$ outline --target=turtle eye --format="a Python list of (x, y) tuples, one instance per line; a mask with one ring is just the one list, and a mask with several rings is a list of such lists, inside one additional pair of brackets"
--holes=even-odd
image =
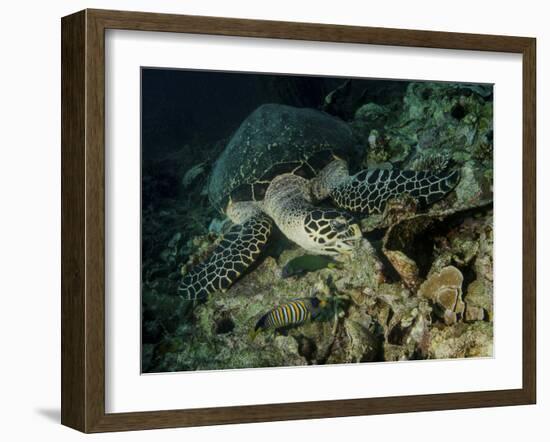
[(340, 216), (332, 220), (331, 224), (332, 228), (338, 232), (341, 232), (347, 228), (347, 226), (348, 222), (346, 218), (342, 216)]

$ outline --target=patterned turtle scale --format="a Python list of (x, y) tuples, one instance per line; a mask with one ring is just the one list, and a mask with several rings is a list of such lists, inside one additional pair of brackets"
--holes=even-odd
[(334, 158), (333, 154), (346, 158), (354, 149), (354, 142), (351, 131), (343, 121), (330, 117), (323, 112), (307, 108), (297, 108), (275, 104), (265, 104), (256, 109), (237, 130), (214, 165), (210, 179), (208, 191), (211, 203), (220, 211), (224, 212), (230, 197), (234, 201), (257, 201), (262, 199), (268, 186), (273, 178), (284, 173), (293, 172), (300, 176), (311, 178)]

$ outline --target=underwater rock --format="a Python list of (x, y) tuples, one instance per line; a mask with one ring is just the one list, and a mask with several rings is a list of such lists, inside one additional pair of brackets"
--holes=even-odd
[(326, 95), (322, 107), (325, 112), (335, 115), (347, 121), (353, 118), (355, 120), (363, 120), (372, 127), (376, 127), (383, 124), (383, 119), (391, 112), (398, 108), (406, 89), (406, 82), (379, 82), (373, 87), (369, 87), (365, 88), (364, 83), (352, 79), (343, 81), (340, 85)]
[(404, 204), (405, 211), (395, 211), (391, 217), (386, 215), (386, 219), (391, 223), (384, 236), (382, 249), (384, 254), (397, 272), (405, 284), (412, 290), (416, 290), (421, 282), (418, 265), (413, 258), (412, 251), (415, 247), (415, 239), (417, 235), (428, 228), (433, 222), (432, 218), (427, 215), (422, 215), (418, 216), (414, 215), (415, 206)]
[(142, 344), (141, 359), (142, 372), (149, 372), (153, 359), (154, 350), (155, 346), (152, 344)]
[(483, 309), (470, 303), (466, 303), (465, 311), (464, 316), (464, 320), (467, 322), (482, 321), (485, 317), (485, 313)]
[(468, 286), (465, 297), (466, 307), (466, 315), (465, 319), (468, 321), (483, 320), (487, 317), (492, 319), (493, 311), (493, 299), (492, 294), (493, 290), (491, 282), (482, 277), (479, 277)]
[[(285, 249), (277, 260), (268, 256), (251, 272), (242, 277), (224, 294), (214, 294), (192, 310), (192, 320), (187, 323), (194, 331), (179, 350), (166, 354), (162, 362), (149, 362), (152, 369), (186, 370), (249, 367), (258, 367), (419, 359), (437, 357), (456, 357), (491, 354), (491, 317), (485, 309), (492, 310), (492, 289), (490, 278), (492, 249), (491, 216), (466, 217), (454, 228), (451, 224), (443, 246), (436, 246), (428, 263), (428, 278), (415, 293), (415, 286), (387, 280), (385, 266), (375, 248), (365, 239), (350, 256), (341, 257), (342, 269), (324, 268), (307, 273), (298, 278), (282, 279), (283, 266), (306, 253), (296, 246)], [(263, 332), (252, 341), (249, 336), (259, 318), (273, 307), (307, 296), (314, 296), (328, 301), (330, 307), (322, 318), (282, 331)], [(429, 232), (433, 223), (461, 213), (448, 210), (442, 212), (409, 215), (392, 226), (388, 241), (388, 251), (406, 251), (408, 243), (415, 247), (415, 236), (422, 232)], [(475, 274), (462, 303), (462, 272), (451, 263), (467, 267)], [(455, 328), (459, 325), (479, 324), (488, 324), (488, 328)], [(432, 315), (442, 318), (442, 322), (432, 323)], [(196, 243), (200, 246), (207, 239), (203, 238)], [(458, 322), (461, 317), (470, 322)], [(468, 253), (470, 247), (476, 252)]]
[(427, 357), (428, 346), (430, 338), (429, 329), (431, 322), (430, 318), (432, 310), (428, 302), (422, 298), (411, 296), (410, 292), (397, 284), (385, 284), (380, 287), (379, 293), (376, 297), (376, 303), (367, 308), (367, 312), (375, 318), (380, 325), (384, 336), (383, 351), (383, 360), (397, 361)]
[(457, 199), (457, 205), (464, 207), (470, 207), (478, 205), (483, 202), (488, 202), (492, 201), (492, 180), (487, 177), (483, 172), (483, 170), (476, 170), (469, 167), (463, 167), (461, 173), (461, 180), (457, 186), (455, 192)]
[(493, 354), (493, 328), (492, 324), (488, 322), (479, 321), (470, 324), (462, 323), (458, 323), (451, 326), (439, 328), (435, 327), (431, 329), (431, 340), (429, 350), (429, 357), (435, 359), (463, 358), (470, 357), (491, 357)]
[(383, 271), (383, 265), (377, 253), (373, 247), (366, 239), (362, 239), (351, 255), (345, 256), (341, 260), (344, 271), (336, 269), (332, 269), (332, 280), (335, 287), (341, 291), (347, 291), (352, 288), (377, 287), (386, 280)]
[(373, 164), (387, 163), (392, 157), (392, 153), (388, 149), (388, 141), (375, 130), (371, 130), (367, 139), (368, 144), (366, 160), (363, 164), (364, 167), (374, 168)]
[(373, 345), (375, 342), (372, 338), (366, 327), (359, 323), (353, 320), (347, 320), (345, 323), (345, 332), (350, 342), (349, 349), (349, 358), (354, 362), (364, 362), (368, 360), (372, 360), (371, 354), (376, 351)]
[(409, 288), (413, 289), (417, 287), (419, 283), (419, 270), (415, 261), (410, 258), (404, 253), (398, 250), (386, 250), (385, 248), (384, 252), (386, 256), (397, 272), (398, 272), (402, 279)]
[(462, 290), (463, 274), (455, 267), (449, 266), (444, 268), (440, 271), (431, 275), (420, 287), (418, 291), (418, 295), (430, 300), (442, 309), (441, 311), (435, 310), (436, 314), (444, 319), (445, 323), (448, 325), (456, 323), (463, 314), (465, 305), (462, 299)]
[[(386, 210), (383, 216), (372, 216), (361, 222), (361, 229), (365, 232), (372, 232), (378, 229), (386, 228), (382, 243), (382, 251), (405, 282), (412, 288), (418, 286), (419, 276), (425, 275), (430, 269), (433, 263), (435, 270), (443, 268), (453, 262), (460, 265), (466, 265), (478, 252), (480, 233), (451, 229), (459, 222), (462, 217), (467, 220), (471, 219), (470, 213), (478, 213), (481, 217), (491, 206), (491, 200), (481, 200), (469, 205), (464, 202), (451, 198), (433, 205), (426, 213), (416, 213), (415, 203), (405, 196), (389, 202)], [(442, 250), (434, 256), (433, 249), (440, 241), (444, 242), (448, 250)], [(448, 230), (451, 237), (454, 241), (451, 247), (443, 236), (441, 230)], [(491, 228), (486, 224), (491, 221), (486, 218), (480, 218), (484, 227), (478, 226), (481, 230)], [(441, 231), (427, 242), (422, 236), (429, 235), (431, 231)], [(485, 274), (493, 270), (490, 265)], [(452, 254), (449, 247), (453, 249)]]
[(453, 264), (467, 271), (482, 275), (490, 281), (492, 277), (492, 210), (491, 205), (485, 205), (476, 209), (463, 211), (461, 218), (456, 218), (461, 212), (455, 213), (449, 220), (453, 221), (445, 236), (441, 236), (436, 239), (437, 245), (437, 255), (433, 262), (431, 272), (437, 271), (448, 265)]
[(441, 153), (461, 165), (478, 163), (485, 169), (492, 169), (493, 141), (492, 112), (492, 86), (474, 87), (461, 87), (455, 84), (420, 82), (410, 82), (400, 102), (384, 106), (369, 103), (359, 108), (351, 125), (355, 137), (361, 145), (368, 146), (373, 129), (378, 134), (376, 148), (366, 151), (366, 162), (370, 166), (383, 161), (404, 162), (404, 168), (418, 169), (430, 166), (443, 167), (445, 162), (444, 158), (439, 158)]
[(391, 113), (391, 110), (387, 107), (372, 102), (363, 105), (357, 109), (355, 113), (354, 120), (356, 121), (360, 121), (369, 127), (377, 130), (381, 130), (386, 124)]
[(369, 362), (376, 361), (379, 357), (382, 345), (382, 340), (378, 337), (363, 324), (353, 319), (347, 319), (344, 324), (346, 337), (349, 341), (347, 348), (347, 353), (344, 360), (354, 363), (359, 362)]
[(403, 122), (408, 121), (408, 129), (418, 128), (417, 135), (419, 141), (428, 138), (420, 143), (420, 147), (445, 147), (450, 148), (454, 151), (463, 151), (470, 154), (487, 134), (492, 132), (492, 101), (487, 102), (488, 96), (482, 96), (471, 90), (467, 91), (455, 84), (433, 83), (411, 83), (408, 87), (404, 100), (403, 112), (401, 116)]
[(380, 326), (373, 317), (372, 318), (363, 307), (365, 303), (357, 304), (354, 302), (347, 302), (342, 298), (336, 298), (337, 304), (340, 303), (340, 308), (336, 309), (332, 328), (333, 340), (330, 347), (325, 350), (324, 359), (319, 359), (319, 361), (327, 364), (344, 362), (351, 363), (368, 362), (377, 361), (382, 359), (382, 349), (384, 337)]
[(467, 280), (465, 287), (464, 301), (466, 305), (464, 316), (465, 321), (475, 321), (480, 320), (491, 321), (493, 313), (493, 266), (492, 262), (493, 248), (493, 219), (491, 210), (487, 210), (486, 213), (481, 212), (464, 218), (459, 226), (451, 230), (440, 247), (438, 255), (434, 261), (431, 272), (435, 272), (452, 263), (462, 268)]
[[(255, 271), (246, 275), (235, 284), (223, 295), (213, 295), (203, 304), (196, 307), (194, 313), (195, 338), (193, 343), (182, 351), (186, 361), (193, 362), (193, 369), (197, 369), (193, 356), (195, 352), (208, 354), (210, 358), (201, 362), (202, 366), (211, 369), (229, 367), (256, 367), (290, 365), (304, 365), (309, 362), (299, 352), (299, 347), (295, 337), (302, 334), (306, 336), (315, 336), (315, 331), (324, 324), (313, 322), (304, 324), (291, 330), (286, 337), (275, 331), (262, 333), (252, 340), (250, 334), (258, 320), (269, 310), (274, 307), (308, 295), (312, 287), (307, 283), (288, 282), (280, 278), (280, 270), (273, 258), (267, 257)], [(229, 317), (233, 324), (231, 331), (217, 335), (215, 325), (223, 317), (226, 322)]]

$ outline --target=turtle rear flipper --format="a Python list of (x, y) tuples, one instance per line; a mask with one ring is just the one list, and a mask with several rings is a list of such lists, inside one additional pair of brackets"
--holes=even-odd
[(449, 170), (437, 173), (427, 171), (391, 170), (374, 169), (372, 170), (364, 170), (346, 180), (341, 184), (331, 189), (330, 196), (335, 203), (340, 207), (350, 211), (365, 214), (382, 213), (388, 200), (407, 194), (416, 199), (421, 206), (426, 207), (445, 197), (458, 183), (460, 179), (460, 170)]
[(268, 240), (271, 232), (272, 224), (271, 219), (260, 213), (250, 218), (241, 224), (233, 225), (212, 254), (202, 263), (193, 268), (190, 273), (184, 276), (178, 288), (178, 294), (187, 300), (193, 300), (203, 298), (216, 291), (223, 291), (230, 287), (252, 263), (256, 261)]

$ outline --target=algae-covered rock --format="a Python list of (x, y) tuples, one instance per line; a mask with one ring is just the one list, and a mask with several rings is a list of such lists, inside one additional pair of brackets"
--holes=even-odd
[[(174, 370), (207, 369), (301, 365), (324, 363), (331, 355), (340, 327), (350, 336), (355, 336), (349, 325), (342, 325), (338, 314), (352, 314), (359, 325), (367, 322), (365, 313), (353, 312), (354, 308), (341, 309), (345, 303), (337, 300), (343, 290), (360, 289), (367, 286), (375, 287), (379, 285), (381, 265), (366, 241), (353, 255), (343, 259), (342, 264), (352, 271), (344, 272), (337, 268), (327, 268), (298, 277), (282, 278), (282, 267), (291, 259), (293, 254), (287, 253), (280, 258), (281, 265), (273, 257), (268, 257), (253, 271), (244, 276), (225, 293), (212, 296), (204, 303), (194, 308), (193, 336), (173, 358), (170, 365)], [(313, 296), (327, 300), (329, 305), (321, 318), (289, 329), (284, 333), (277, 331), (263, 331), (253, 338), (251, 333), (260, 317), (273, 308), (293, 300)], [(338, 342), (345, 354), (340, 362), (356, 362), (371, 359), (376, 351), (376, 338), (365, 347), (359, 347), (357, 339), (348, 338), (347, 343)]]
[(427, 301), (419, 297), (411, 296), (411, 292), (398, 284), (384, 284), (380, 288), (374, 305), (370, 306), (367, 310), (379, 323), (384, 334), (383, 351), (383, 360), (391, 361), (426, 358), (429, 342), (429, 328), (431, 324), (431, 315), (432, 309)]
[(469, 207), (479, 205), (480, 201), (492, 201), (492, 180), (483, 171), (483, 169), (476, 170), (469, 167), (464, 167), (461, 171), (461, 180), (455, 191), (457, 199), (457, 205), (464, 207)]
[[(488, 276), (491, 272), (491, 217), (460, 218), (447, 227), (448, 218), (440, 214), (443, 222), (426, 214), (417, 214), (396, 223), (391, 230), (391, 243), (396, 251), (408, 250), (407, 243), (416, 244), (416, 235), (436, 235), (428, 260), (411, 252), (412, 257), (422, 264), (417, 275), (418, 284), (407, 284), (402, 271), (396, 280), (388, 275), (391, 262), (384, 263), (381, 252), (365, 240), (352, 255), (338, 258), (339, 268), (321, 268), (304, 274), (281, 278), (285, 264), (307, 253), (297, 247), (286, 248), (277, 259), (269, 256), (236, 283), (224, 294), (214, 294), (205, 302), (194, 307), (189, 327), (179, 331), (183, 338), (181, 346), (166, 345), (151, 358), (149, 350), (144, 356), (152, 371), (284, 366), (478, 356), (490, 355), (492, 326), (492, 286)], [(260, 317), (274, 307), (295, 299), (312, 296), (327, 300), (329, 306), (319, 319), (285, 330), (260, 332), (253, 340), (250, 333)], [(464, 287), (464, 276), (459, 267), (468, 269), (468, 284)], [(441, 232), (438, 222), (452, 230)], [(458, 215), (451, 211), (449, 217)], [(480, 327), (468, 327), (480, 323)]]
[[(383, 253), (408, 287), (415, 290), (421, 282), (419, 266), (412, 256), (412, 250), (418, 250), (415, 246), (415, 239), (418, 234), (428, 228), (432, 224), (432, 220), (428, 215), (415, 216), (416, 205), (401, 205), (404, 210), (391, 213), (386, 208), (384, 221), (390, 224), (383, 239)], [(391, 208), (392, 204), (387, 205)]]
[(372, 102), (360, 106), (355, 113), (354, 120), (364, 123), (373, 129), (382, 129), (388, 121), (391, 114), (391, 110), (386, 106), (382, 106)]
[[(280, 366), (422, 359), (436, 357), (464, 357), (488, 354), (490, 328), (453, 327), (460, 325), (482, 323), (492, 325), (492, 215), (486, 205), (471, 208), (443, 206), (420, 213), (406, 201), (391, 203), (381, 220), (389, 225), (380, 250), (364, 239), (351, 256), (337, 257), (337, 266), (322, 266), (312, 271), (283, 278), (283, 270), (288, 263), (307, 254), (302, 248), (287, 245), (277, 259), (268, 256), (254, 270), (243, 277), (224, 294), (215, 294), (193, 309), (192, 332), (177, 350), (165, 354), (161, 364), (149, 363), (157, 370), (185, 370)], [(254, 340), (249, 336), (259, 318), (272, 308), (298, 298), (315, 296), (328, 301), (330, 308), (318, 319), (284, 331), (261, 332)], [(205, 238), (195, 244), (199, 250), (210, 240)], [(398, 262), (410, 264), (410, 269), (400, 266)], [(464, 283), (464, 272), (468, 272), (468, 280)], [(397, 269), (397, 278), (390, 274)]]
[[(365, 164), (371, 167), (375, 164), (385, 161), (404, 163), (405, 168), (420, 170), (444, 167), (451, 160), (457, 163), (471, 166), (476, 164), (486, 170), (492, 168), (493, 146), (493, 124), (492, 85), (464, 85), (444, 83), (410, 82), (401, 98), (393, 103), (382, 106), (376, 103), (367, 103), (357, 108), (351, 127), (359, 143), (372, 148), (365, 150)], [(373, 130), (376, 138), (373, 143)]]
[(414, 288), (418, 286), (419, 282), (419, 270), (415, 261), (406, 255), (403, 251), (397, 250), (385, 250), (384, 252), (386, 256), (407, 286)]
[(351, 362), (371, 362), (377, 360), (381, 347), (381, 340), (376, 335), (374, 331), (369, 329), (369, 321), (358, 322), (357, 320), (351, 318), (346, 321), (344, 326), (346, 335), (349, 340), (349, 344), (347, 347), (348, 354), (344, 357)]
[(481, 231), (477, 240), (478, 248), (472, 267), (476, 275), (476, 279), (471, 282), (467, 288), (465, 297), (466, 307), (466, 320), (470, 321), (481, 320), (487, 320), (492, 321), (493, 313), (493, 240), (492, 217), (490, 217), (491, 222), (479, 220), (476, 221)]
[(491, 357), (493, 354), (493, 327), (491, 323), (485, 322), (476, 322), (471, 324), (461, 323), (446, 327), (438, 328), (432, 328), (431, 333), (431, 341), (429, 353), (429, 358), (440, 359), (476, 357)]

